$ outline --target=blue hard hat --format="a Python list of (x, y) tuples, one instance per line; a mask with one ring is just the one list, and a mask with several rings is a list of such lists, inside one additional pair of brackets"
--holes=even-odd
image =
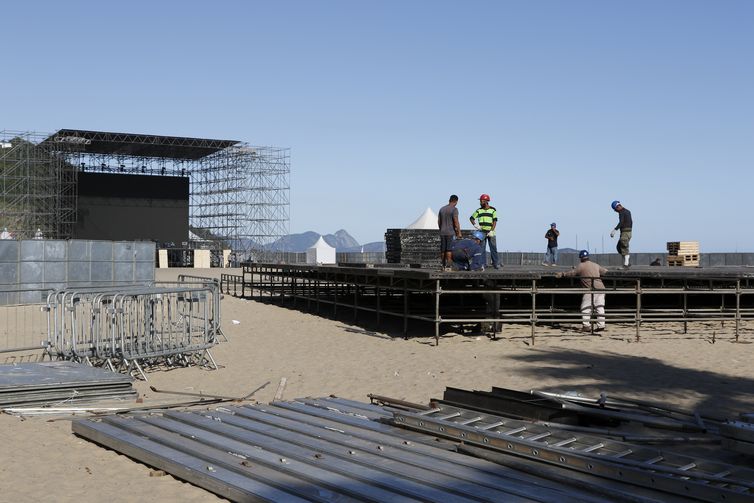
[(614, 200), (613, 202), (612, 200), (611, 207), (614, 211), (615, 209), (620, 203), (620, 201), (616, 200)]
[(588, 250), (581, 250), (579, 253), (579, 257), (580, 259), (589, 258), (590, 254), (589, 254)]
[(555, 227), (556, 225), (556, 223), (554, 222), (550, 224), (551, 227)]
[(476, 239), (483, 241), (485, 240), (486, 236), (482, 231), (477, 231), (479, 230), (472, 232), (472, 236)]

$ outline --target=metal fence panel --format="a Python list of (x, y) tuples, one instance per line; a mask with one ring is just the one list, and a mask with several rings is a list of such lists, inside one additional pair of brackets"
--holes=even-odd
[(100, 283), (112, 280), (113, 276), (113, 262), (94, 262), (94, 260), (91, 264), (91, 281), (94, 283)]
[(42, 283), (44, 279), (44, 272), (42, 260), (37, 262), (21, 262), (20, 275), (20, 284)]
[(128, 242), (113, 242), (113, 260), (117, 262), (121, 262), (132, 261), (134, 258), (134, 251), (133, 244)]
[(115, 281), (120, 282), (129, 282), (133, 281), (134, 277), (133, 269), (134, 269), (132, 262), (114, 262), (114, 273), (113, 277)]
[(18, 262), (19, 256), (19, 242), (14, 240), (0, 240), (0, 262)]
[(22, 240), (20, 243), (20, 251), (19, 260), (23, 262), (39, 262), (44, 260), (44, 241), (40, 240)]
[(0, 284), (14, 284), (18, 282), (18, 270), (19, 268), (17, 263), (0, 263)]
[(45, 261), (44, 264), (44, 271), (43, 280), (45, 283), (56, 282), (58, 283), (65, 282), (67, 278), (67, 263), (62, 261), (56, 262)]
[(49, 240), (45, 241), (40, 241), (44, 243), (44, 261), (58, 260), (63, 261), (67, 259), (67, 249), (68, 249), (66, 241), (62, 241), (58, 240), (55, 241)]
[(91, 260), (91, 242), (82, 240), (70, 240), (68, 246), (69, 260), (83, 261), (87, 261), (87, 262)]
[(92, 261), (112, 261), (113, 257), (113, 243), (109, 241), (92, 241), (90, 247), (91, 245), (91, 257)]

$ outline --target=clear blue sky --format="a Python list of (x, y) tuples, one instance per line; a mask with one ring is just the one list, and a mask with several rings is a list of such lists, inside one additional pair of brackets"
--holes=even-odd
[(97, 2), (71, 1), (4, 3), (1, 10), (0, 129), (47, 131), (72, 128), (225, 138), (291, 148), (291, 231), (330, 233), (344, 227), (361, 243), (380, 240), (386, 228), (406, 226), (429, 205), (436, 211), (452, 192), (459, 194), (462, 223), (476, 207), (479, 193), (490, 193), (500, 216), (498, 245), (501, 250), (540, 250), (546, 245), (543, 236), (551, 221), (559, 222), (562, 246), (579, 247), (614, 249), (607, 232), (618, 222), (609, 201), (620, 198), (634, 214), (633, 251), (661, 251), (669, 240), (700, 240), (703, 251), (754, 251), (750, 200), (754, 178), (754, 1), (441, 1)]

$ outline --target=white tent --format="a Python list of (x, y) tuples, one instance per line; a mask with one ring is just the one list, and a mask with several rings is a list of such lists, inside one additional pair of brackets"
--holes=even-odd
[(423, 229), (438, 230), (438, 218), (436, 214), (428, 207), (421, 216), (420, 216), (412, 223), (405, 228), (409, 229)]
[(188, 239), (189, 241), (200, 242), (212, 242), (211, 240), (202, 238), (191, 231), (189, 229), (188, 235)]
[(307, 249), (306, 256), (306, 260), (307, 264), (336, 264), (336, 249), (325, 242), (322, 236), (320, 236), (317, 242), (311, 247)]

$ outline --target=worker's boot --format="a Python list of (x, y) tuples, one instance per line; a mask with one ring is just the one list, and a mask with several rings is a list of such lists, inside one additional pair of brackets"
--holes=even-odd
[(630, 261), (630, 255), (626, 255), (622, 258), (624, 258), (624, 262), (623, 267), (625, 268), (629, 268), (630, 266), (629, 259)]

